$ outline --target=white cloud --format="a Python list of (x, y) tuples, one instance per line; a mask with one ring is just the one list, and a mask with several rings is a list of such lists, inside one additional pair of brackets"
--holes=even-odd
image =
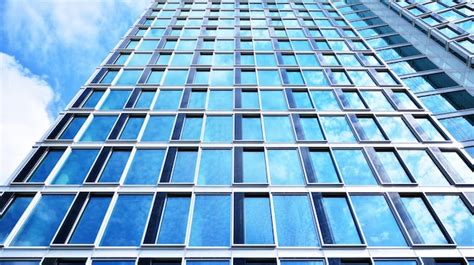
[(0, 53), (0, 81), (1, 79), (0, 99), (0, 184), (4, 184), (13, 172), (27, 155), (36, 140), (37, 142), (50, 125), (52, 120), (47, 111), (48, 105), (53, 101), (54, 95), (53, 90), (43, 78), (32, 74), (29, 70), (25, 68), (13, 57), (4, 53)]

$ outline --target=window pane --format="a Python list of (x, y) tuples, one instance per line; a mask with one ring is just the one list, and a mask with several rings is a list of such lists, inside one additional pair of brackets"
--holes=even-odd
[(377, 157), (380, 161), (386, 175), (390, 179), (390, 183), (412, 183), (407, 173), (402, 166), (395, 153), (391, 151), (377, 151), (376, 153)]
[(201, 155), (200, 167), (199, 172), (198, 185), (230, 185), (232, 181), (231, 177), (232, 175), (232, 150), (202, 150)]
[(372, 171), (368, 164), (368, 163), (363, 154), (362, 150), (334, 150), (334, 154), (337, 162), (338, 167), (343, 178), (345, 184), (350, 185), (375, 185), (377, 184), (372, 173)]
[(427, 153), (423, 150), (400, 150), (399, 153), (406, 165), (409, 170), (419, 184), (429, 186), (445, 186), (449, 184), (442, 174), (439, 169)]
[(446, 159), (446, 161), (450, 164), (451, 168), (451, 169), (455, 171), (458, 177), (463, 179), (465, 183), (470, 183), (470, 184), (474, 183), (474, 173), (464, 161), (457, 152), (453, 151), (445, 151), (447, 152), (442, 152), (442, 154)]
[(472, 231), (474, 231), (474, 218), (473, 214), (466, 206), (459, 196), (455, 195), (434, 195), (428, 197), (433, 207), (452, 237), (453, 237), (458, 245), (465, 246), (474, 246), (474, 238), (472, 235)]
[(352, 202), (366, 240), (369, 246), (406, 246), (406, 243), (402, 233), (384, 197), (382, 196), (351, 196)]
[[(148, 84), (154, 84), (159, 85), (161, 82), (164, 72), (163, 70), (152, 70), (146, 82)], [(161, 54), (160, 59), (164, 58), (163, 57)], [(158, 61), (158, 64), (160, 64), (160, 61)]]
[(380, 91), (362, 91), (361, 93), (365, 101), (368, 105), (371, 110), (378, 111), (393, 111), (393, 107), (392, 106), (387, 100), (383, 93)]
[(358, 117), (357, 120), (361, 127), (362, 131), (359, 136), (362, 140), (377, 141), (382, 141), (386, 140), (375, 121), (374, 118), (370, 117)]
[(359, 95), (357, 92), (352, 92), (346, 91), (344, 92), (343, 93), (343, 98), (346, 100), (342, 100), (342, 102), (345, 108), (350, 109), (366, 109), (366, 108)]
[(286, 110), (288, 109), (283, 91), (279, 90), (274, 90), (276, 91), (260, 91), (261, 95), (262, 107), (263, 110)]
[(130, 155), (130, 151), (126, 150), (114, 150), (110, 156), (99, 178), (99, 182), (119, 182), (128, 160)]
[(265, 197), (245, 197), (243, 205), (244, 211), (243, 215), (244, 219), (244, 232), (245, 244), (274, 244), (273, 235), (272, 220), (271, 215), (269, 198)]
[(28, 180), (28, 182), (44, 182), (51, 172), (63, 154), (65, 150), (49, 150), (38, 166), (36, 168), (31, 175)]
[(93, 244), (96, 238), (98, 232), (100, 228), (109, 205), (112, 197), (99, 196), (95, 196), (90, 198), (78, 222), (69, 242), (71, 244)]
[(181, 90), (161, 90), (158, 96), (154, 109), (159, 110), (178, 110), (182, 92)]
[(340, 110), (340, 108), (337, 102), (337, 100), (335, 96), (332, 91), (311, 91), (311, 94), (315, 103), (317, 109), (325, 111), (326, 110)]
[(243, 155), (243, 162), (242, 160), (243, 168), (243, 183), (267, 183), (266, 169), (265, 160), (265, 155), (263, 151), (252, 151), (254, 150), (248, 151), (244, 150)]
[(161, 170), (165, 152), (164, 150), (153, 150), (141, 149), (136, 151), (135, 155), (129, 169), (125, 180), (125, 184), (133, 184), (152, 185), (156, 184), (160, 175)]
[(142, 137), (142, 141), (168, 141), (170, 137), (174, 122), (175, 116), (150, 116), (146, 127)]
[(286, 71), (287, 79), (287, 84), (305, 85), (304, 84), (303, 77), (300, 71)]
[(258, 75), (259, 85), (262, 86), (279, 86), (281, 85), (280, 76), (278, 70), (258, 70)]
[(200, 117), (186, 117), (184, 121), (183, 129), (182, 130), (180, 139), (183, 140), (200, 140), (201, 138), (201, 133), (202, 123), (203, 119)]
[(230, 196), (224, 195), (196, 195), (193, 216), (189, 246), (230, 246), (231, 211), (231, 201)]
[[(415, 227), (414, 227), (422, 242), (416, 242), (414, 243), (429, 244), (447, 244), (448, 242), (441, 231), (438, 225), (423, 201), (421, 197), (402, 197), (401, 200), (405, 210), (408, 214), (408, 217)], [(452, 205), (448, 206), (452, 208)]]
[(229, 265), (229, 261), (225, 260), (204, 260), (206, 261), (200, 260), (187, 260), (186, 263), (188, 265)]
[(117, 118), (117, 116), (94, 116), (93, 119), (84, 133), (81, 138), (80, 141), (105, 141), (107, 138)]
[(212, 70), (211, 75), (210, 82), (211, 86), (232, 86), (234, 83), (234, 74), (233, 70)]
[(179, 150), (176, 155), (173, 170), (171, 177), (171, 183), (194, 183), (195, 170), (196, 170), (197, 151), (191, 151)]
[(123, 70), (122, 74), (119, 77), (115, 85), (120, 86), (131, 86), (136, 84), (142, 72), (142, 70)]
[(424, 140), (431, 141), (444, 141), (445, 139), (440, 133), (438, 129), (434, 126), (430, 120), (426, 118), (415, 118), (419, 125), (423, 131), (424, 135), (423, 136)]
[(304, 139), (299, 139), (302, 140), (316, 141), (320, 141), (324, 140), (324, 138), (318, 119), (315, 117), (302, 117), (301, 116), (300, 121), (304, 136)]
[(155, 91), (142, 91), (134, 107), (134, 108), (143, 109), (149, 109), (154, 97), (155, 93)]
[(129, 61), (127, 65), (130, 66), (143, 66), (147, 65), (152, 55), (151, 53), (139, 54), (141, 53), (135, 53)]
[(314, 171), (317, 183), (340, 183), (335, 167), (334, 163), (332, 159), (329, 151), (310, 151), (310, 157), (313, 171)]
[(321, 116), (320, 120), (325, 130), (328, 141), (333, 142), (354, 142), (356, 141), (354, 137), (351, 129), (345, 117), (343, 116)]
[(94, 260), (93, 262), (92, 260), (92, 265), (135, 265), (135, 260), (126, 261), (122, 260)]
[(19, 196), (15, 196), (13, 200), (3, 212), (0, 218), (0, 244), (4, 244), (5, 240), (8, 236), (26, 209), (29, 205), (33, 198), (34, 197)]
[(388, 136), (390, 140), (398, 142), (417, 142), (416, 138), (404, 122), (401, 117), (377, 117), (380, 123), (385, 132)]
[(264, 121), (266, 141), (270, 143), (281, 142), (294, 142), (294, 135), (292, 125), (289, 116), (264, 116)]
[(297, 108), (304, 109), (312, 109), (313, 107), (308, 92), (304, 91), (293, 91), (292, 94)]
[(324, 261), (314, 260), (281, 260), (280, 263), (282, 265), (324, 265)]
[(323, 197), (322, 201), (324, 209), (324, 213), (328, 221), (327, 223), (328, 227), (331, 231), (330, 233), (333, 244), (361, 244), (362, 242), (357, 231), (356, 224), (351, 213), (348, 203), (345, 197)]
[(190, 97), (189, 102), (187, 107), (193, 109), (204, 109), (206, 104), (206, 100), (207, 92), (205, 91), (192, 91)]
[(139, 246), (142, 240), (142, 236), (146, 225), (153, 197), (152, 195), (133, 195), (129, 194), (123, 195), (122, 193), (118, 198), (108, 223), (100, 244), (102, 246)]
[(111, 84), (113, 80), (114, 80), (117, 75), (119, 71), (117, 70), (108, 70), (105, 76), (104, 76), (100, 82), (100, 84)]
[(181, 86), (185, 85), (187, 77), (188, 71), (186, 70), (168, 70), (164, 80), (163, 83), (164, 86)]
[(137, 139), (141, 128), (144, 121), (144, 117), (129, 117), (125, 126), (120, 136), (120, 139), (134, 140)]
[(242, 140), (262, 140), (263, 138), (261, 123), (260, 117), (243, 117), (242, 120)]
[(273, 197), (276, 227), (278, 238), (278, 244), (281, 246), (320, 246), (319, 242), (312, 208), (311, 204), (307, 196), (285, 195), (277, 195)]
[(268, 150), (269, 169), (271, 178), (272, 184), (277, 185), (305, 185), (305, 179), (300, 160), (298, 150)]
[(75, 116), (64, 131), (59, 138), (60, 139), (74, 139), (74, 138), (84, 123), (87, 119), (87, 117), (85, 116)]
[(16, 246), (48, 246), (60, 225), (74, 198), (74, 195), (43, 195), (21, 228), (12, 242), (11, 245)]
[(185, 240), (189, 211), (190, 201), (190, 197), (172, 197), (168, 196), (166, 200), (166, 204), (164, 210), (163, 215), (160, 226), (160, 229), (157, 240), (157, 244), (184, 244)]
[(94, 108), (97, 104), (101, 98), (102, 96), (105, 92), (103, 91), (93, 91), (91, 95), (88, 97), (87, 101), (83, 104), (82, 108)]
[(329, 83), (326, 77), (323, 72), (324, 71), (310, 70), (306, 70), (302, 72), (307, 85), (309, 86), (320, 87), (324, 87), (329, 86)]
[(206, 142), (232, 142), (233, 138), (233, 116), (207, 116), (205, 129), (204, 140)]
[(229, 90), (211, 90), (210, 93), (208, 105), (208, 109), (211, 110), (232, 110), (233, 108), (233, 91)]
[(241, 96), (241, 107), (245, 109), (259, 109), (260, 107), (258, 92), (250, 91), (242, 91)]
[(92, 165), (99, 151), (94, 149), (73, 149), (69, 155), (66, 160), (57, 173), (51, 184), (82, 184)]

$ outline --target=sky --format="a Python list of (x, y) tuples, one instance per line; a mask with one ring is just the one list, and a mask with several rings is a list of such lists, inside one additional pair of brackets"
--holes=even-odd
[(0, 99), (0, 186), (7, 180), (32, 149), (32, 145), (39, 140), (80, 88), (126, 32), (150, 4), (149, 0), (0, 0), (0, 7)]

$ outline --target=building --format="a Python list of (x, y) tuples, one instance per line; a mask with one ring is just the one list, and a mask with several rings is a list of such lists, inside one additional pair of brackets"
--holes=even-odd
[[(432, 93), (441, 97), (450, 92), (469, 93), (469, 74), (452, 77), (453, 70), (443, 65), (430, 72), (404, 75), (389, 54), (399, 53), (403, 62), (414, 59), (399, 50), (414, 51), (410, 43), (382, 48), (375, 45), (377, 35), (399, 39), (390, 27), (370, 9), (371, 3), (281, 0), (271, 1), (169, 1), (155, 1), (101, 64), (14, 174), (9, 185), (0, 188), (0, 265), (61, 264), (106, 264), (269, 265), (464, 265), (474, 264), (474, 178), (472, 161), (467, 152), (471, 142), (456, 139), (456, 126), (446, 129), (445, 114), (425, 108), (429, 94), (416, 90), (419, 83), (410, 83), (410, 77), (420, 77), (428, 84), (444, 84), (451, 79), (456, 85)], [(472, 107), (453, 110), (452, 117), (465, 117)], [(364, 23), (386, 27), (374, 35)], [(435, 60), (420, 52), (416, 59)], [(470, 64), (459, 60), (468, 74)], [(441, 74), (435, 78), (424, 77), (430, 74)]]

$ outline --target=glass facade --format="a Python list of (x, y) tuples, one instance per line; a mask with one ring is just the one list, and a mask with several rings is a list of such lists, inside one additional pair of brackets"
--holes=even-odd
[[(410, 65), (388, 66), (381, 50), (374, 51), (372, 38), (393, 32), (388, 27), (368, 32), (358, 27), (364, 6), (352, 1), (277, 0), (261, 1), (157, 1), (153, 3), (104, 61), (14, 175), (9, 185), (0, 189), (0, 264), (58, 264), (269, 265), (388, 265), (445, 263), (465, 265), (474, 257), (473, 228), (474, 177), (472, 162), (455, 135), (444, 128), (457, 127), (456, 123), (446, 124), (425, 107), (426, 103), (409, 84)], [(471, 131), (465, 127), (456, 134), (470, 139)], [(451, 109), (432, 99), (432, 104), (441, 109)], [(413, 81), (418, 90), (424, 84)]]

